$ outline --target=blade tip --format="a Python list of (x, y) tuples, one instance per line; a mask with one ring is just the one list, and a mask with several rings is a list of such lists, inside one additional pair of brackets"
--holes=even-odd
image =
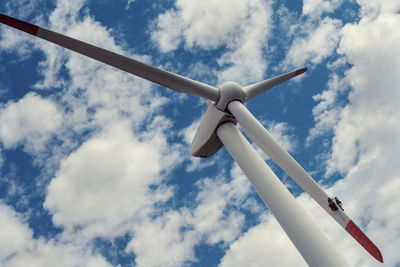
[(299, 69), (295, 71), (295, 76), (299, 75), (307, 71), (308, 68), (306, 67)]
[(363, 232), (351, 219), (346, 226), (345, 230), (373, 257), (380, 262), (383, 263), (383, 257), (380, 251), (376, 246)]
[(379, 258), (378, 256), (377, 260), (382, 263), (384, 262), (383, 259), (382, 254), (379, 254)]
[(384, 261), (383, 262), (383, 257), (379, 249), (377, 247), (377, 250), (374, 256), (379, 262), (383, 263)]

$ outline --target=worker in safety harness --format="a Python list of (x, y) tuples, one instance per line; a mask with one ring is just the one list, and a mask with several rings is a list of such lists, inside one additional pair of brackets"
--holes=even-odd
[(338, 208), (336, 204), (335, 203), (332, 198), (329, 197), (328, 200), (329, 207), (330, 207), (332, 211), (334, 211), (338, 210)]
[(342, 203), (336, 196), (334, 199), (337, 205), (338, 206), (344, 211)]

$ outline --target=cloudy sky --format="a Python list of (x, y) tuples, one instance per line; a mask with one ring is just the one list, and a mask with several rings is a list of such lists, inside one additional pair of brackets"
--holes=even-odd
[[(0, 264), (7, 266), (307, 266), (224, 148), (211, 159), (191, 158), (188, 148), (206, 105), (203, 100), (174, 92), (1, 25), (0, 36)], [(400, 137), (400, 2), (396, 0), (325, 0), (284, 1), (254, 0), (248, 1), (218, 0), (127, 0), (109, 1), (77, 0), (2, 0), (0, 4), (1, 12), (217, 87), (229, 79), (245, 85), (305, 66), (309, 68), (307, 73), (249, 101), (247, 107), (331, 195), (341, 198), (348, 215), (359, 225), (382, 251), (385, 263), (381, 264), (371, 257), (332, 219), (263, 154), (265, 159), (351, 266), (400, 266), (400, 201)]]

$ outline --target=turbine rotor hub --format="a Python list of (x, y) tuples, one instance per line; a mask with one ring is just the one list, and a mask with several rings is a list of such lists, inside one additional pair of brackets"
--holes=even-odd
[(238, 83), (231, 81), (227, 82), (225, 82), (220, 88), (220, 95), (216, 105), (217, 108), (223, 111), (226, 111), (227, 109), (228, 104), (233, 101), (239, 101), (242, 103), (246, 102), (246, 94), (243, 89)]

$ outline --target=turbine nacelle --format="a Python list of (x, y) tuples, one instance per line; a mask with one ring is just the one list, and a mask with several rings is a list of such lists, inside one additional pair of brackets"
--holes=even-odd
[(217, 135), (216, 131), (220, 125), (226, 122), (230, 121), (236, 125), (237, 121), (232, 114), (222, 111), (218, 108), (214, 102), (208, 101), (207, 102), (208, 107), (203, 117), (190, 147), (190, 151), (191, 155), (195, 157), (208, 158), (214, 155), (223, 145), (223, 144)]
[(190, 147), (190, 153), (196, 157), (208, 158), (214, 155), (223, 145), (216, 132), (218, 127), (222, 124), (229, 121), (236, 125), (237, 122), (233, 115), (227, 111), (228, 104), (233, 101), (239, 101), (243, 104), (246, 100), (246, 94), (242, 87), (238, 83), (231, 81), (224, 83), (219, 89), (219, 97), (217, 103), (211, 101), (207, 101), (208, 107), (203, 117)]

